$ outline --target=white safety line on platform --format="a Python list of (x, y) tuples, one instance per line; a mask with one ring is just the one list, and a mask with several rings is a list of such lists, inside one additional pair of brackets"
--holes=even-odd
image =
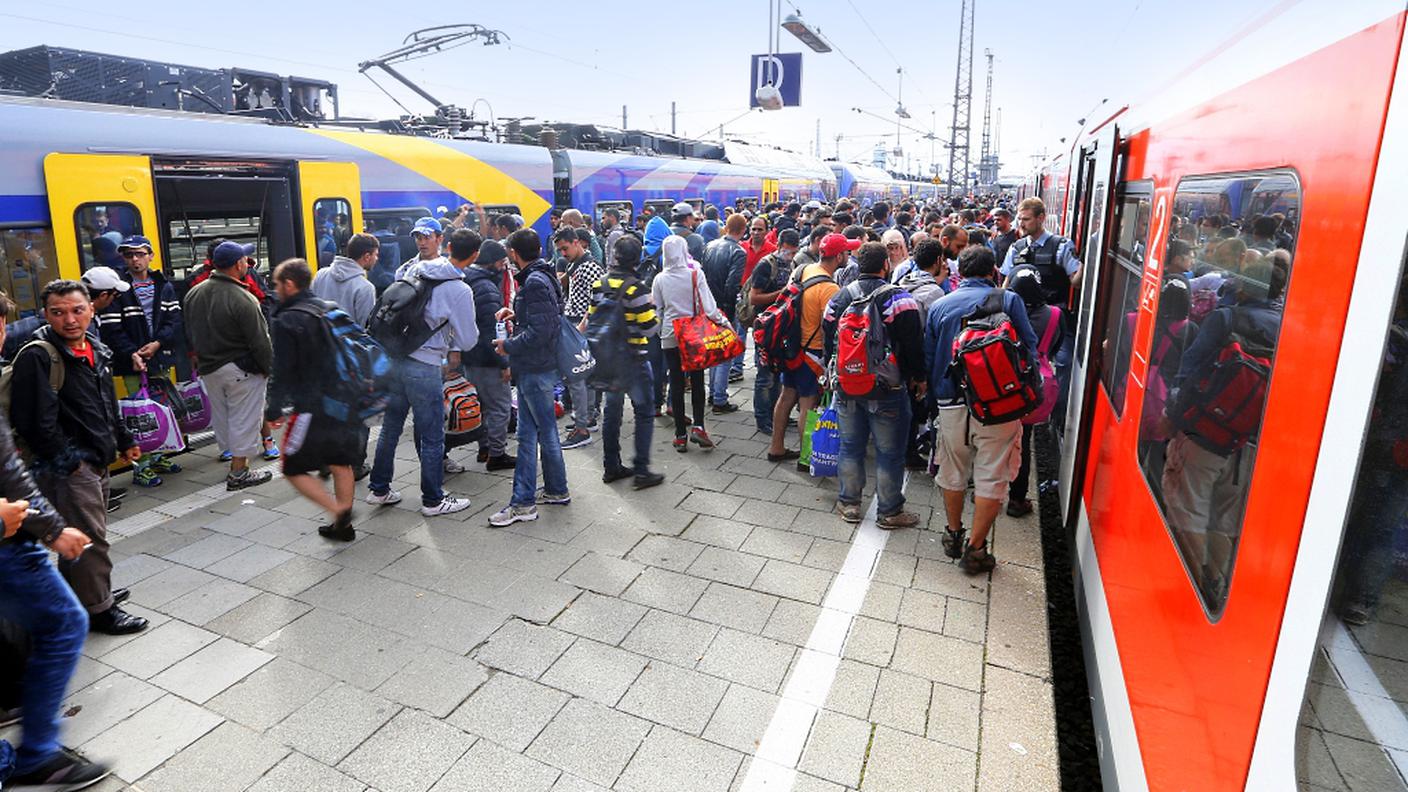
[(782, 693), (782, 698), (759, 744), (739, 792), (789, 792), (795, 783), (802, 752), (816, 716), (824, 705), (834, 682), (849, 631), (865, 600), (881, 553), (887, 544), (889, 534), (876, 525), (878, 498), (873, 498), (839, 572), (822, 604), (822, 610)]
[(1408, 756), (1400, 749), (1408, 747), (1408, 723), (1401, 706), (1384, 686), (1378, 674), (1369, 663), (1357, 640), (1339, 619), (1334, 619), (1329, 627), (1328, 653), (1332, 666), (1344, 683), (1344, 693), (1386, 758), (1392, 763), (1401, 776), (1408, 777)]

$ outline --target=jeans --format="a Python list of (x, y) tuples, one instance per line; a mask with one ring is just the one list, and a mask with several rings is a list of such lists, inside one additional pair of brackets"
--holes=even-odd
[(41, 545), (28, 541), (12, 541), (0, 545), (0, 617), (21, 626), (30, 636), (31, 648), (22, 683), (22, 723), (23, 743), (18, 750), (16, 774), (31, 772), (53, 757), (59, 749), (60, 705), (75, 669), (88, 632), (88, 617), (75, 595), (50, 561), (48, 551)]
[[(741, 375), (744, 371), (744, 355), (740, 355), (732, 360), (731, 371)], [(747, 337), (744, 331), (744, 325), (742, 321), (735, 319), (733, 323), (734, 329), (738, 336), (744, 342), (746, 350)]]
[(765, 434), (770, 434), (772, 430), (772, 413), (781, 389), (780, 375), (763, 367), (755, 349), (755, 380), (753, 392), (753, 407), (756, 429)]
[(423, 506), (436, 506), (443, 500), (444, 413), (443, 380), (440, 367), (409, 359), (398, 360), (390, 378), (389, 397), (368, 488), (375, 493), (387, 493), (393, 476), (396, 450), (408, 413), (412, 416), (415, 435), (419, 438), (420, 482)]
[(568, 487), (560, 440), (558, 435), (554, 407), (554, 387), (559, 378), (555, 371), (538, 373), (521, 373), (517, 375), (519, 403), (517, 434), (518, 445), (511, 506), (528, 506), (536, 503), (537, 465), (540, 452), (546, 492), (554, 495), (568, 493)]
[(876, 451), (876, 485), (878, 500), (877, 514), (882, 517), (900, 513), (905, 503), (903, 487), (906, 440), (910, 419), (910, 399), (904, 389), (878, 400), (867, 401), (838, 398), (835, 403), (840, 431), (840, 449), (838, 462), (839, 502), (854, 506), (860, 503), (866, 478), (865, 461), (869, 440), (874, 439)]
[(651, 371), (649, 362), (642, 360), (630, 378), (629, 389), (623, 392), (606, 391), (602, 433), (605, 470), (610, 471), (622, 468), (620, 440), (625, 399), (629, 396), (632, 405), (635, 421), (633, 472), (637, 475), (643, 475), (649, 472), (650, 451), (653, 430), (654, 408), (651, 391), (652, 385)]
[(728, 379), (733, 361), (726, 361), (710, 368), (708, 372), (710, 393), (710, 402), (715, 405), (722, 405), (728, 403)]
[(465, 367), (466, 378), (475, 385), (480, 403), (484, 433), (479, 447), (486, 450), (491, 457), (506, 455), (507, 431), (511, 413), (511, 385), (503, 379), (502, 369), (494, 367)]
[(668, 380), (669, 373), (660, 339), (657, 333), (648, 339), (648, 360), (650, 364), (652, 375), (652, 383), (653, 403), (658, 408), (662, 408), (666, 401), (666, 387)]
[(572, 413), (573, 427), (585, 430), (590, 425), (596, 422), (596, 404), (597, 392), (590, 388), (584, 379), (574, 382), (566, 382), (572, 401)]

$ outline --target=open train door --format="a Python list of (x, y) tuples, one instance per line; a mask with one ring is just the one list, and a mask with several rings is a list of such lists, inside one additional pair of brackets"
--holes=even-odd
[(342, 254), (347, 239), (352, 234), (362, 232), (363, 226), (359, 169), (355, 163), (341, 162), (298, 162), (298, 191), (303, 232), (303, 256), (314, 269), (331, 264), (334, 255)]
[[(44, 158), (44, 174), (60, 277), (74, 279), (93, 266), (109, 266), (121, 273), (125, 267), (117, 252), (117, 245), (124, 237), (140, 234), (159, 240), (151, 161), (149, 157), (128, 155), (51, 153)], [(154, 242), (153, 267), (162, 268), (161, 244)]]
[(1061, 453), (1059, 488), (1063, 520), (1067, 527), (1074, 525), (1085, 472), (1090, 424), (1088, 398), (1093, 392), (1099, 374), (1092, 362), (1098, 358), (1098, 351), (1090, 343), (1095, 316), (1102, 314), (1097, 307), (1109, 299), (1107, 279), (1103, 274), (1103, 256), (1115, 182), (1119, 169), (1119, 134), (1117, 125), (1112, 122), (1080, 150), (1079, 157), (1071, 169), (1077, 173), (1075, 210), (1080, 221), (1073, 224), (1074, 241), (1082, 260), (1077, 310), (1075, 314), (1076, 334), (1071, 366)]

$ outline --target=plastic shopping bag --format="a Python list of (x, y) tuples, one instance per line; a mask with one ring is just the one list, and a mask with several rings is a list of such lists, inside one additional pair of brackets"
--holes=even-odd
[(202, 431), (210, 427), (212, 416), (209, 397), (198, 375), (193, 371), (191, 381), (177, 383), (175, 387), (176, 395), (184, 409), (178, 413), (178, 424), (185, 433), (192, 433)]
[(146, 378), (143, 374), (143, 386), (135, 395), (118, 402), (121, 417), (142, 453), (177, 452), (185, 450), (185, 442), (172, 409), (150, 397)]
[(834, 406), (827, 406), (820, 414), (811, 436), (810, 475), (814, 477), (833, 477), (837, 475), (840, 444), (838, 417)]
[(819, 410), (814, 408), (808, 411), (802, 426), (799, 462), (802, 465), (810, 465), (813, 451), (812, 447), (813, 439), (813, 434), (816, 428), (820, 414)]

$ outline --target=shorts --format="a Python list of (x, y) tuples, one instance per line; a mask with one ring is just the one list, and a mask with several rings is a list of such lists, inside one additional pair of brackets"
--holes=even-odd
[(1006, 499), (1011, 481), (1019, 470), (1022, 451), (1021, 441), (1022, 425), (1019, 420), (993, 425), (985, 425), (970, 417), (967, 406), (939, 407), (937, 420), (938, 440), (935, 453), (940, 466), (936, 481), (943, 490), (965, 491), (971, 477), (976, 497), (1000, 500)]
[(358, 425), (334, 420), (325, 416), (305, 413), (289, 416), (283, 441), (282, 471), (286, 476), (316, 473), (329, 466), (355, 466), (362, 462), (361, 444)]
[(806, 398), (820, 396), (820, 386), (818, 374), (804, 361), (803, 365), (793, 370), (784, 370), (781, 375), (782, 384), (784, 388), (791, 388), (796, 391), (799, 398)]

